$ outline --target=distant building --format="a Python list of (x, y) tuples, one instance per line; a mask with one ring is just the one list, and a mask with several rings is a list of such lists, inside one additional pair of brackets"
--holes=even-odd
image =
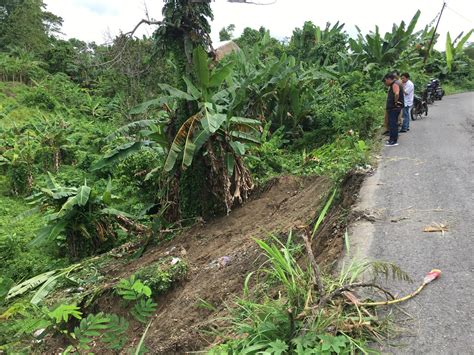
[(223, 57), (233, 52), (238, 52), (241, 50), (239, 46), (234, 42), (231, 40), (227, 40), (229, 41), (224, 41), (215, 43), (214, 46), (214, 60), (218, 61), (222, 60)]

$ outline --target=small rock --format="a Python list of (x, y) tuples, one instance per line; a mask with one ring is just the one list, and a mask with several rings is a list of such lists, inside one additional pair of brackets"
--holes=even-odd
[(40, 337), (44, 332), (45, 330), (45, 328), (42, 328), (37, 330), (33, 333), (33, 336), (36, 338)]
[(231, 257), (227, 256), (224, 256), (218, 259), (218, 263), (220, 267), (225, 267), (230, 264), (231, 260)]
[(171, 265), (174, 265), (181, 261), (181, 259), (177, 257), (173, 257), (171, 261)]

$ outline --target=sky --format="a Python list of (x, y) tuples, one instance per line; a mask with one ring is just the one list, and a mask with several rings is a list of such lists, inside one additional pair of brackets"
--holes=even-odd
[[(352, 36), (356, 35), (355, 25), (359, 26), (364, 34), (378, 26), (382, 32), (390, 31), (393, 23), (409, 22), (417, 10), (421, 9), (421, 15), (416, 29), (420, 29), (432, 21), (440, 11), (443, 1), (439, 0), (358, 0), (331, 0), (327, 1), (307, 0), (252, 0), (256, 2), (265, 2), (273, 4), (264, 6), (230, 3), (225, 0), (214, 0), (211, 5), (214, 15), (211, 36), (214, 41), (218, 41), (218, 32), (223, 27), (233, 23), (236, 27), (234, 36), (238, 36), (246, 26), (257, 29), (262, 26), (270, 30), (271, 35), (280, 39), (290, 37), (294, 28), (301, 27), (305, 21), (309, 20), (323, 28), (327, 22), (334, 23), (338, 21), (345, 24), (346, 31)], [(163, 1), (159, 0), (45, 0), (48, 10), (62, 17), (64, 21), (62, 30), (65, 38), (74, 37), (85, 41), (106, 42), (121, 32), (131, 31), (138, 22), (145, 16), (147, 10), (151, 19), (160, 20)], [(449, 31), (453, 40), (461, 31), (465, 33), (474, 27), (474, 0), (449, 0), (443, 14), (438, 30), (440, 36), (436, 48), (444, 51), (446, 34)], [(142, 25), (136, 35), (153, 34), (153, 27)], [(474, 42), (474, 34), (470, 40)]]

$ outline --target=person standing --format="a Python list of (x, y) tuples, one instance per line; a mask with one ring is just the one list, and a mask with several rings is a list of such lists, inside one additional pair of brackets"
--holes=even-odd
[[(389, 130), (388, 117), (388, 113), (389, 112), (385, 111), (384, 122), (384, 131), (383, 135), (389, 136)], [(400, 80), (400, 75), (398, 70), (395, 70), (390, 73), (393, 74), (395, 78), (395, 82), (396, 82), (400, 85), (404, 84)], [(402, 112), (401, 110), (400, 113), (400, 114), (397, 120), (397, 124), (398, 126), (402, 126), (403, 121)]]
[(387, 93), (386, 109), (388, 117), (389, 139), (386, 144), (386, 146), (394, 146), (398, 145), (398, 118), (404, 105), (404, 93), (402, 85), (400, 81), (397, 81), (395, 76), (393, 73), (389, 73), (384, 76), (383, 81), (386, 86), (390, 88)]
[(400, 132), (405, 132), (409, 131), (410, 115), (411, 110), (413, 106), (414, 98), (414, 85), (410, 78), (409, 73), (402, 73), (401, 80), (403, 84), (404, 92), (404, 100), (403, 117), (403, 121), (402, 126)]

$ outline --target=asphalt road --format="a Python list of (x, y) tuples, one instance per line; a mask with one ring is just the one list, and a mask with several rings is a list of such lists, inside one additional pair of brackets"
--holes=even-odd
[[(401, 285), (393, 281), (390, 285), (401, 295), (413, 290), (420, 284), (426, 273), (435, 268), (442, 271), (442, 277), (428, 285), (418, 296), (404, 304), (404, 310), (413, 318), (404, 324), (405, 332), (396, 342), (398, 346), (381, 349), (384, 353), (405, 354), (474, 354), (474, 92), (445, 97), (429, 107), (429, 117), (410, 122), (410, 132), (400, 134), (398, 147), (384, 147), (376, 173), (365, 181), (357, 208), (369, 217), (356, 223), (351, 230), (351, 243), (355, 246), (358, 257), (395, 262), (415, 280), (415, 284)], [(441, 223), (448, 226), (448, 233), (427, 233), (422, 230), (434, 223)]]

